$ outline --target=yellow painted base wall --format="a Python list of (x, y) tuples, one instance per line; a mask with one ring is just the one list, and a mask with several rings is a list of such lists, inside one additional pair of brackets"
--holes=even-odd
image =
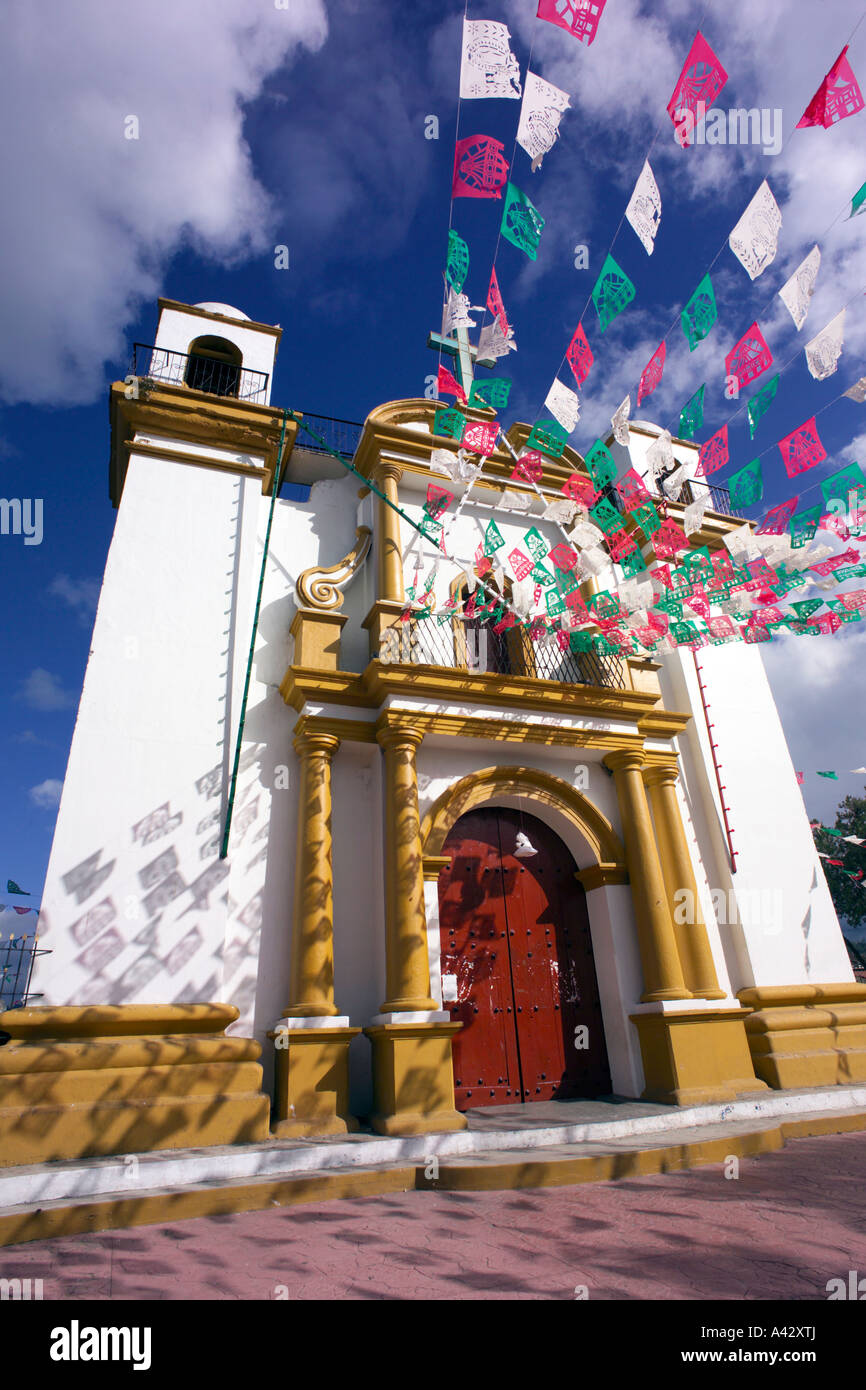
[(270, 1103), (261, 1090), (260, 1046), (251, 1039), (224, 1036), (224, 1030), (239, 1016), (236, 1008), (222, 1004), (33, 1008), (0, 1013), (0, 1028), (13, 1036), (0, 1050), (0, 1166), (178, 1148), (260, 1141), (268, 1137)]
[(756, 1073), (772, 1088), (785, 1089), (866, 1082), (866, 984), (844, 982), (839, 984), (751, 988), (740, 991), (738, 996), (743, 1005), (753, 1010), (746, 1023), (747, 1034)]

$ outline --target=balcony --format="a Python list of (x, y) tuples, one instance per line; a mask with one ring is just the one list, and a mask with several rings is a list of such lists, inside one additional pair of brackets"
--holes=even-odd
[[(299, 431), (295, 447), (313, 453), (335, 453), (349, 461), (353, 458), (359, 444), (364, 427), (363, 422), (353, 422), (334, 417), (317, 415), (305, 411), (299, 417)], [(305, 429), (305, 425), (309, 426), (309, 430)]]
[(202, 354), (186, 354), (139, 343), (134, 343), (131, 370), (132, 375), (158, 383), (179, 386), (212, 395), (266, 405), (269, 374), (244, 368), (237, 364)]
[(398, 633), (399, 639), (379, 657), (385, 664), (426, 665), (475, 674), (511, 676), (625, 691), (628, 687), (622, 660), (604, 653), (562, 651), (553, 634), (533, 642), (524, 628), (516, 627), (497, 634), (489, 623), (448, 617), (441, 625), (431, 616), (427, 619), (410, 618)]
[[(710, 497), (710, 510), (715, 513), (737, 519), (737, 514), (733, 512), (729, 489), (697, 479), (684, 482), (676, 502), (684, 506), (702, 499), (709, 493)], [(664, 515), (664, 506), (673, 500), (658, 489), (654, 490), (648, 480), (645, 484), (660, 514)], [(609, 484), (602, 491), (602, 496), (606, 497), (620, 511), (624, 511), (624, 505), (615, 484)]]

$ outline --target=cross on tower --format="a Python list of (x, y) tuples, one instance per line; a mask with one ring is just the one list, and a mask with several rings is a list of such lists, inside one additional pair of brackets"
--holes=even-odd
[(495, 368), (496, 358), (478, 358), (478, 346), (470, 344), (468, 328), (459, 326), (452, 335), (445, 335), (431, 331), (428, 336), (427, 345), (431, 349), (448, 354), (454, 359), (457, 378), (468, 400), (474, 376), (474, 365)]

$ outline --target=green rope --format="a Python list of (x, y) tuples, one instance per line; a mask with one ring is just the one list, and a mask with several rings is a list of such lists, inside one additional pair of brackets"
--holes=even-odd
[(226, 821), (219, 859), (224, 860), (227, 856), (245, 721), (256, 638), (258, 627), (266, 565), (276, 498), (281, 484), (280, 473), (287, 415), (292, 413), (284, 410), (281, 430), (275, 465), (270, 506), (256, 601), (236, 745), (227, 806)]
[(388, 505), (416, 531), (438, 549), (448, 558), (443, 546), (432, 537), (370, 480), (339, 454), (330, 448), (325, 439), (289, 410), (288, 415), (318, 443), (320, 447), (352, 473), (372, 492)]

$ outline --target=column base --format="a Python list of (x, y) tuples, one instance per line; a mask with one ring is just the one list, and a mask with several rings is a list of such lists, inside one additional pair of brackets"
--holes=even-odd
[(13, 1037), (0, 1051), (0, 1167), (167, 1149), (259, 1142), (268, 1138), (269, 1101), (261, 1089), (260, 1045), (252, 1039), (224, 1036), (224, 1030), (239, 1017), (232, 1005), (216, 1004), (34, 1007), (0, 1013), (0, 1028)]
[(690, 990), (668, 990), (654, 991), (643, 993), (640, 997), (640, 1003), (646, 1003), (689, 1000), (695, 997)]
[(738, 992), (741, 1003), (753, 1011), (747, 1019), (745, 1027), (756, 1074), (775, 1090), (866, 1082), (866, 983), (844, 982), (837, 984), (804, 985), (750, 988)]
[(463, 1024), (430, 1022), (424, 1023), (376, 1025), (363, 1029), (372, 1044), (374, 1104), (370, 1125), (377, 1133), (390, 1136), (406, 1136), (466, 1129), (468, 1120), (455, 1109), (451, 1039)]
[(362, 1029), (343, 1026), (279, 1027), (267, 1035), (275, 1040), (276, 1062), (275, 1098), (276, 1111), (270, 1134), (275, 1138), (321, 1137), (358, 1131), (358, 1121), (349, 1114), (349, 1076), (348, 1057), (349, 1045)]
[(767, 1090), (767, 1084), (754, 1074), (745, 1028), (746, 1014), (740, 1010), (710, 1010), (705, 1009), (631, 1015), (640, 1039), (646, 1086), (641, 1099), (679, 1106), (730, 1101), (742, 1095)]

